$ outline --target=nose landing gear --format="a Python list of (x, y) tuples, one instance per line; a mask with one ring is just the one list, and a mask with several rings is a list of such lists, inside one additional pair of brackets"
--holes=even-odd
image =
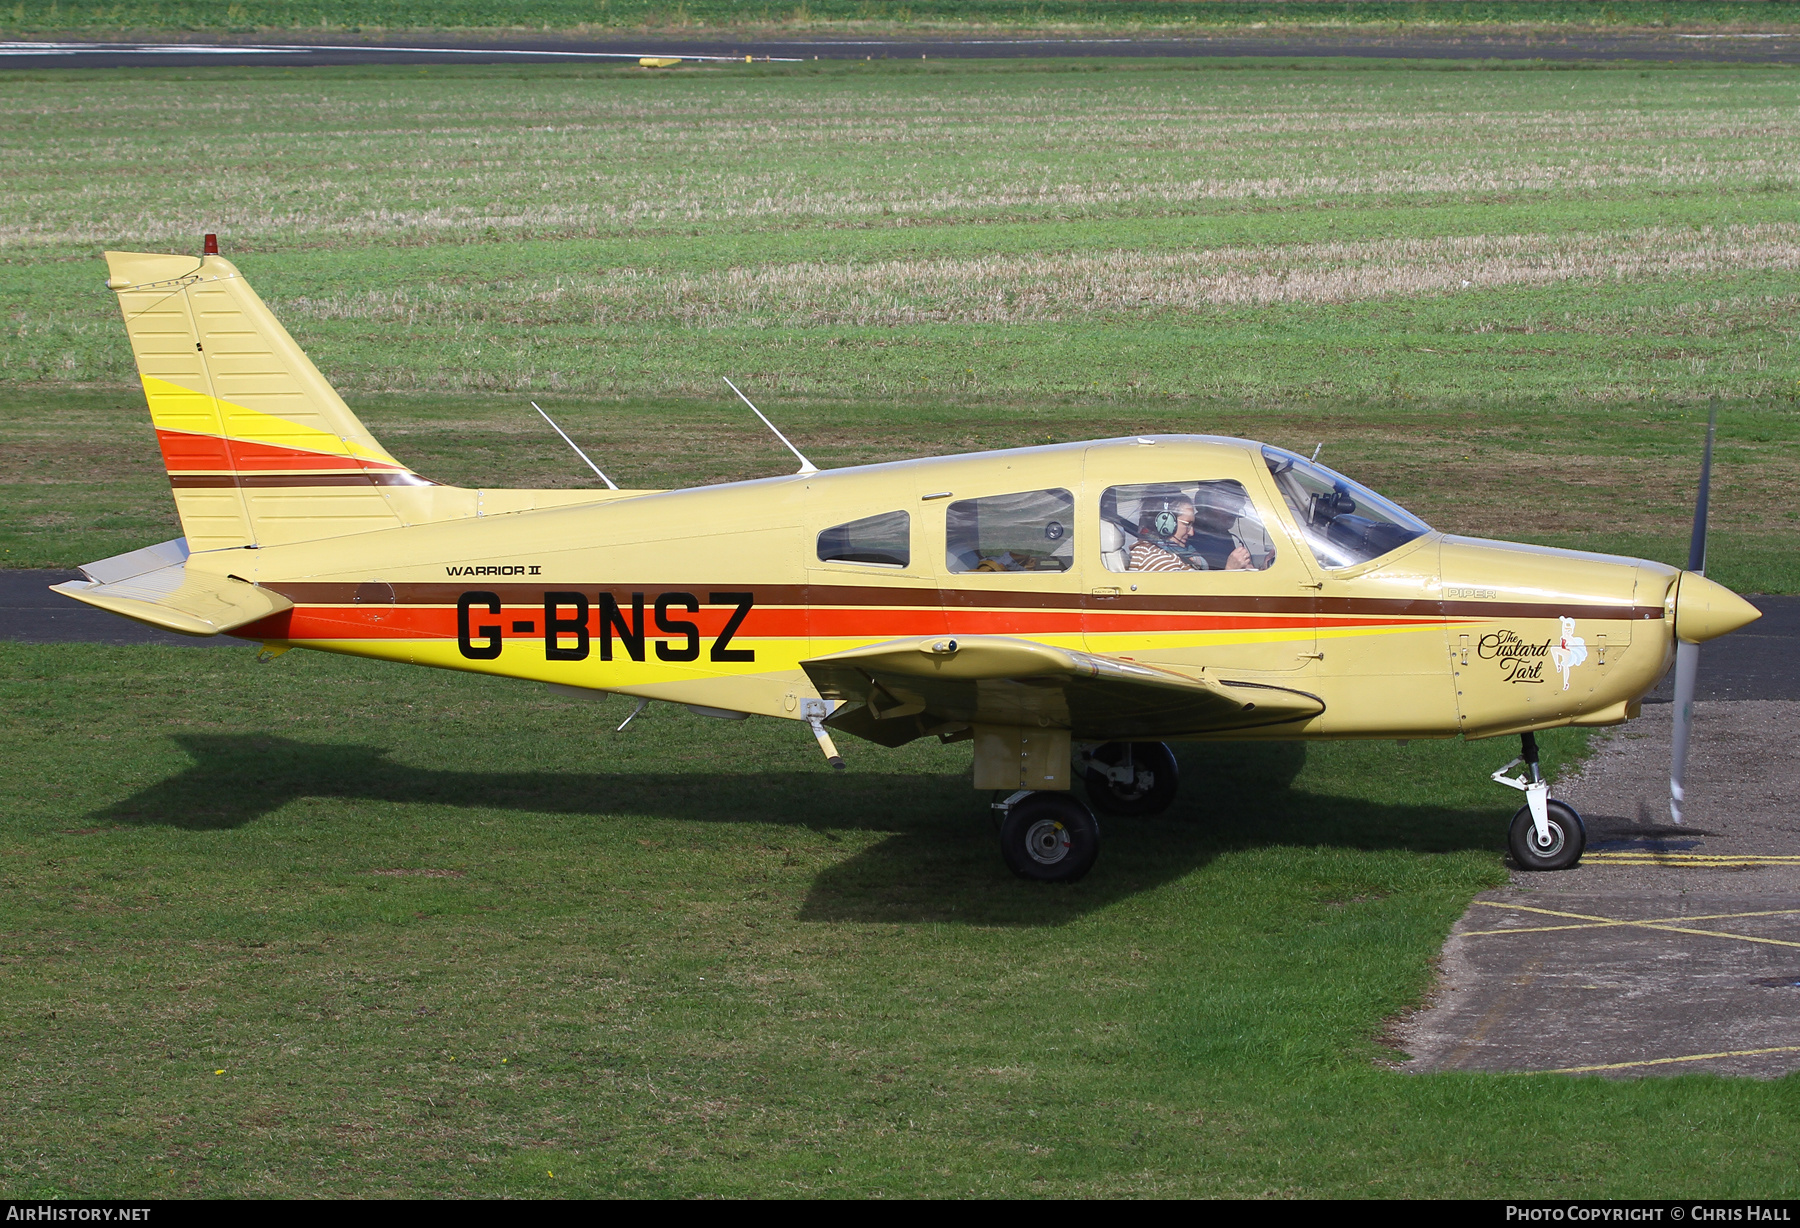
[[(1509, 849), (1516, 863), (1523, 869), (1538, 871), (1565, 870), (1577, 864), (1585, 848), (1585, 827), (1578, 813), (1565, 803), (1548, 798), (1549, 784), (1542, 779), (1535, 736), (1531, 731), (1521, 735), (1521, 755), (1494, 773), (1495, 782), (1524, 791), (1527, 803), (1515, 813), (1509, 828)], [(1509, 778), (1505, 773), (1522, 763), (1526, 764), (1526, 772)]]

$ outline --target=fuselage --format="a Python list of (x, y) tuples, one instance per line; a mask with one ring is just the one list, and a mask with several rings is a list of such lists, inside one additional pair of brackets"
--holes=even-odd
[[(1231, 735), (1281, 738), (1479, 736), (1566, 724), (1613, 724), (1628, 718), (1672, 662), (1678, 569), (1654, 562), (1415, 531), (1405, 542), (1347, 564), (1324, 540), (1259, 443), (1214, 437), (1157, 436), (925, 459), (610, 499), (605, 502), (464, 518), (296, 544), (198, 552), (187, 564), (265, 585), (294, 602), (293, 609), (233, 632), (247, 639), (639, 696), (729, 712), (798, 718), (803, 700), (817, 697), (800, 662), (857, 647), (911, 636), (1006, 635), (1213, 678), (1258, 680), (1319, 696), (1325, 709), (1309, 720)], [(1154, 522), (1175, 503), (1186, 517), (1198, 499), (1200, 523), (1185, 543), (1155, 535)], [(1151, 539), (1186, 562), (1155, 571)], [(1360, 487), (1323, 505), (1355, 508)]]

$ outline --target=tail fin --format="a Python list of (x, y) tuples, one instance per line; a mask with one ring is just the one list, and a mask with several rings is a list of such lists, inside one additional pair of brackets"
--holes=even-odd
[(650, 492), (569, 488), (545, 490), (469, 489), (431, 483), (391, 456), (360, 422), (230, 262), (218, 257), (108, 252), (109, 286), (117, 292), (189, 549), (195, 552), (246, 546), (272, 546), (424, 523), (607, 501)]
[(213, 254), (204, 257), (108, 252), (109, 288), (116, 289), (188, 544), (195, 551), (252, 545), (273, 545), (387, 528), (432, 519), (432, 485), (389, 454), (367, 431), (231, 263)]

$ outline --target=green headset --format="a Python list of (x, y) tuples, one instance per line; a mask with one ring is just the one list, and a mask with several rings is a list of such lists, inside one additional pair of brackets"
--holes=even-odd
[(1145, 501), (1145, 511), (1153, 511), (1153, 518), (1150, 523), (1156, 534), (1165, 540), (1172, 538), (1179, 526), (1179, 521), (1174, 509), (1178, 505), (1192, 502), (1179, 494), (1154, 496)]

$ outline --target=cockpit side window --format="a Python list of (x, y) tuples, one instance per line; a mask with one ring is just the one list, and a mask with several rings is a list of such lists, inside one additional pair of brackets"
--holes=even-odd
[(904, 568), (910, 563), (910, 514), (903, 509), (847, 522), (821, 531), (817, 538), (817, 557), (822, 562), (836, 562)]
[(1373, 560), (1430, 531), (1429, 526), (1402, 508), (1365, 487), (1329, 469), (1285, 450), (1264, 446), (1263, 453), (1274, 480), (1320, 566), (1340, 570)]
[(1275, 547), (1243, 485), (1233, 480), (1170, 482), (1110, 487), (1100, 496), (1101, 560), (1108, 571), (1251, 571), (1267, 569), (1275, 560)]
[(955, 502), (947, 507), (947, 569), (954, 573), (981, 572), (1063, 572), (1072, 568), (1073, 522), (1073, 497), (1067, 489), (1051, 489), (992, 496)]

